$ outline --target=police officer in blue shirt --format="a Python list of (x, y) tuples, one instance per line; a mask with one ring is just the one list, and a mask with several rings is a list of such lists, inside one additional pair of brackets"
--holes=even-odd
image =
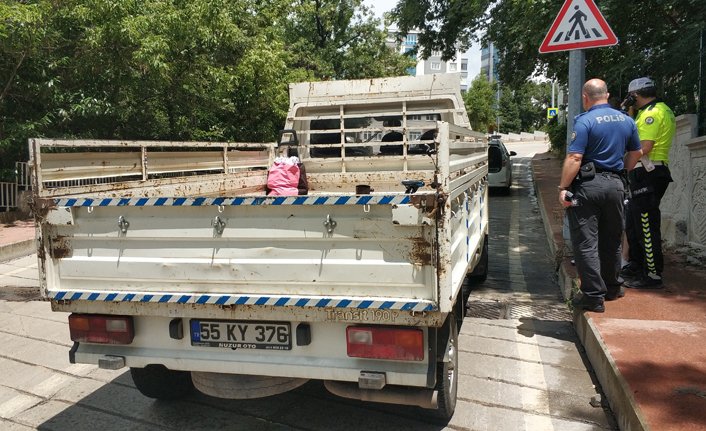
[(566, 207), (574, 256), (583, 296), (572, 299), (574, 308), (598, 312), (605, 312), (604, 301), (616, 299), (623, 296), (622, 280), (619, 275), (625, 192), (623, 169), (632, 170), (641, 155), (641, 145), (636, 126), (633, 120), (623, 112), (611, 108), (608, 102), (609, 95), (604, 80), (592, 79), (585, 83), (582, 92), (583, 107), (587, 111), (575, 117), (574, 130), (562, 171), (559, 200)]

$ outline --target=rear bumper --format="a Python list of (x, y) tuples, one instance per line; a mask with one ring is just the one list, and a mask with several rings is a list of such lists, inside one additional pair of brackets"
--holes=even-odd
[[(346, 323), (311, 323), (311, 345), (298, 347), (294, 341), (291, 350), (285, 351), (229, 349), (192, 346), (187, 332), (181, 340), (170, 339), (168, 326), (171, 319), (152, 317), (135, 317), (136, 337), (131, 345), (118, 345), (77, 343), (71, 351), (72, 360), (77, 363), (98, 364), (99, 359), (107, 355), (124, 358), (126, 367), (144, 367), (151, 364), (161, 364), (172, 370), (214, 372), (218, 373), (258, 375), (357, 382), (361, 371), (372, 371), (385, 373), (388, 384), (395, 385), (424, 387), (428, 386), (429, 360), (430, 353), (426, 354), (423, 361), (404, 361), (382, 360), (348, 357), (346, 342)], [(422, 327), (427, 345), (430, 330)]]

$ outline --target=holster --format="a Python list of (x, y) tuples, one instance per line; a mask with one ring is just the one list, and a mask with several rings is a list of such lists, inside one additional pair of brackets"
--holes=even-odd
[(575, 179), (581, 181), (589, 181), (595, 178), (596, 170), (594, 162), (589, 162), (581, 166)]

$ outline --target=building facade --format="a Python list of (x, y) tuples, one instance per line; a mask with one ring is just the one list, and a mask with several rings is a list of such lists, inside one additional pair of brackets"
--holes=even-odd
[(498, 49), (491, 43), (485, 46), (481, 50), (481, 71), (485, 74), (488, 81), (492, 83), (493, 77), (499, 83), (499, 76), (497, 71), (498, 55)]
[[(469, 84), (468, 77), (468, 57), (464, 56), (460, 50), (457, 50), (456, 54), (452, 60), (446, 61), (442, 61), (441, 56), (441, 52), (433, 51), (431, 56), (426, 60), (417, 58), (417, 63), (415, 68), (408, 69), (408, 73), (415, 76), (432, 74), (437, 73), (460, 73), (461, 92), (466, 93)], [(405, 35), (400, 35), (396, 29), (388, 30), (387, 45), (393, 48), (398, 49), (400, 53), (406, 53), (415, 49), (417, 46), (419, 31), (413, 29)]]

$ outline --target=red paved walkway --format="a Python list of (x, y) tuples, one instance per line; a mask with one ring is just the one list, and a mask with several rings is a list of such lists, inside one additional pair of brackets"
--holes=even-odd
[(25, 221), (17, 221), (7, 224), (0, 224), (0, 245), (7, 244), (36, 237), (35, 236), (34, 220), (27, 220)]
[[(664, 289), (655, 291), (627, 290), (625, 298), (606, 303), (606, 313), (589, 313), (651, 428), (656, 431), (706, 431), (706, 270), (686, 266), (684, 256), (669, 252), (665, 254)], [(558, 199), (557, 187), (561, 171), (561, 162), (548, 154), (537, 154), (532, 161), (538, 188), (556, 242), (561, 250), (563, 243), (561, 228), (563, 211)], [(576, 272), (568, 257), (562, 260), (568, 275), (575, 276)]]

